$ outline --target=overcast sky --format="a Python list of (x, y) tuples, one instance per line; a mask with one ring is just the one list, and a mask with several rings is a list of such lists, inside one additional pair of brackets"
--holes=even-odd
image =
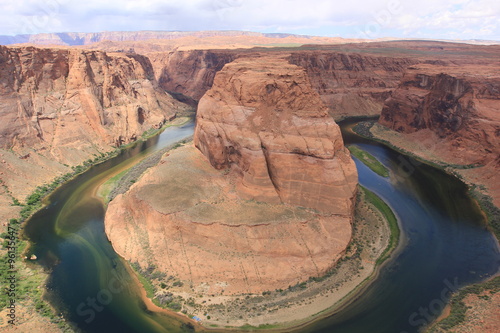
[(494, 0), (227, 0), (39, 0), (0, 0), (0, 35), (9, 35), (46, 32), (95, 32), (102, 31), (171, 30), (189, 31), (202, 30), (242, 30), (264, 32), (281, 32), (310, 35), (370, 38), (393, 37), (500, 40), (500, 0)]

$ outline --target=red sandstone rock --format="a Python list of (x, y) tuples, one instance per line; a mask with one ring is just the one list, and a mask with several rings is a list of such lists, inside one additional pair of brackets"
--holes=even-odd
[(224, 65), (232, 61), (237, 57), (237, 53), (229, 51), (216, 51), (194, 50), (192, 51), (180, 51), (165, 53), (154, 53), (149, 55), (159, 83), (159, 86), (167, 91), (179, 93), (198, 101), (212, 85), (216, 73), (221, 70)]
[(190, 146), (177, 149), (164, 156), (161, 163), (147, 171), (132, 187), (128, 192), (115, 198), (108, 206), (105, 219), (106, 232), (116, 252), (131, 262), (137, 262), (144, 270), (153, 264), (158, 270), (183, 281), (186, 287), (169, 289), (195, 295), (259, 293), (280, 288), (284, 289), (315, 276), (320, 276), (333, 266), (344, 252), (351, 238), (351, 217), (316, 213), (303, 209), (281, 204), (269, 204), (241, 199), (232, 186), (232, 177), (214, 169), (195, 147)]
[(245, 197), (268, 202), (283, 202), (337, 214), (351, 215), (353, 199), (357, 182), (357, 172), (349, 153), (344, 147), (339, 127), (328, 114), (328, 110), (321, 100), (317, 92), (312, 89), (305, 70), (278, 57), (241, 58), (227, 65), (217, 74), (212, 89), (200, 100), (194, 142), (216, 169), (231, 168), (232, 172), (242, 175), (238, 187), (240, 193)]
[(3, 83), (0, 93), (1, 104), (0, 109), (0, 147), (4, 149), (14, 149), (26, 146), (50, 151), (51, 156), (62, 163), (77, 164), (89, 156), (75, 151), (105, 149), (112, 145), (127, 143), (135, 138), (151, 127), (159, 127), (168, 119), (175, 115), (177, 106), (172, 97), (157, 89), (153, 71), (148, 59), (142, 56), (109, 55), (103, 52), (93, 51), (43, 49), (30, 47), (18, 48), (0, 47), (0, 79)]
[[(290, 63), (300, 66), (306, 69), (312, 85), (319, 94), (332, 115), (336, 117), (343, 116), (374, 115), (380, 114), (384, 102), (398, 85), (403, 74), (409, 66), (418, 62), (417, 60), (395, 56), (362, 55), (348, 52), (344, 53), (323, 51), (302, 51), (292, 53), (289, 59)], [(350, 51), (347, 46), (345, 51)]]
[[(194, 148), (178, 149), (163, 157), (163, 162), (151, 169), (126, 193), (111, 202), (106, 213), (106, 231), (116, 251), (124, 257), (145, 267), (152, 265), (188, 283), (197, 295), (223, 292), (229, 294), (254, 293), (286, 287), (322, 274), (332, 267), (344, 252), (351, 236), (351, 223), (353, 216), (353, 201), (357, 184), (356, 167), (343, 143), (339, 128), (330, 116), (319, 95), (312, 89), (305, 70), (278, 57), (241, 58), (225, 66), (215, 77), (214, 86), (200, 99), (194, 142), (210, 163)], [(231, 172), (220, 172), (215, 169), (226, 169)]]
[(468, 180), (487, 186), (497, 205), (500, 203), (500, 166), (498, 162), (500, 154), (500, 76), (498, 76), (498, 66), (493, 63), (491, 66), (447, 67), (421, 65), (407, 73), (399, 86), (385, 104), (379, 121), (382, 125), (411, 136), (414, 140), (427, 142), (428, 149), (433, 151), (421, 152), (425, 155), (431, 153), (439, 157), (440, 161), (452, 164), (484, 166), (460, 172), (468, 173)]

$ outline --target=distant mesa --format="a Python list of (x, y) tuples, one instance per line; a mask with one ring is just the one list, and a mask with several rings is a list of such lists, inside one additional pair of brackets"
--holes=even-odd
[(29, 43), (39, 45), (54, 45), (75, 46), (88, 45), (94, 43), (105, 41), (113, 41), (117, 42), (130, 41), (143, 41), (153, 39), (174, 39), (186, 37), (194, 37), (198, 38), (223, 36), (224, 37), (244, 36), (255, 37), (278, 38), (283, 38), (295, 36), (303, 38), (308, 38), (311, 36), (300, 36), (291, 34), (279, 33), (263, 33), (244, 31), (195, 31), (191, 32), (183, 31), (120, 31), (112, 32), (104, 31), (106, 32), (84, 33), (73, 32), (53, 33), (27, 34), (11, 36), (4, 35), (0, 35), (0, 44), (5, 45), (24, 43)]

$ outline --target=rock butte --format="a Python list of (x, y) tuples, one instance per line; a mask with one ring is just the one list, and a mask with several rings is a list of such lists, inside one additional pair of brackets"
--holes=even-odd
[(275, 57), (241, 58), (227, 65), (217, 75), (213, 86), (199, 102), (194, 143), (216, 169), (230, 169), (242, 177), (237, 184), (238, 192), (245, 198), (275, 203), (281, 202), (316, 209), (322, 212), (349, 216), (352, 212), (352, 202), (357, 182), (356, 168), (343, 144), (340, 129), (330, 116), (318, 93), (313, 90), (304, 69)]
[[(356, 167), (343, 143), (339, 128), (329, 115), (319, 95), (312, 89), (304, 69), (277, 57), (257, 58), (241, 58), (227, 65), (217, 74), (213, 86), (200, 101), (194, 142), (207, 159), (191, 147), (179, 149), (164, 157), (161, 163), (147, 172), (129, 191), (111, 202), (106, 213), (106, 231), (117, 252), (127, 259), (146, 267), (152, 265), (189, 283), (197, 295), (223, 292), (227, 294), (254, 293), (286, 287), (325, 273), (340, 258), (350, 240), (353, 205), (357, 182)], [(144, 250), (144, 239), (149, 245)]]

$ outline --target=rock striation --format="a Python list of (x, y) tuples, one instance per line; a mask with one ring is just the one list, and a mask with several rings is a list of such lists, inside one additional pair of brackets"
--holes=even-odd
[(330, 269), (344, 253), (352, 235), (353, 201), (357, 187), (357, 171), (348, 151), (344, 146), (339, 128), (328, 114), (328, 110), (311, 86), (305, 70), (280, 57), (238, 58), (216, 74), (212, 88), (199, 101), (194, 142), (199, 151), (192, 146), (180, 148), (164, 156), (159, 164), (146, 172), (125, 194), (118, 196), (109, 204), (105, 220), (106, 232), (116, 251), (129, 261), (136, 262), (143, 269), (154, 268), (184, 282), (184, 287), (172, 285), (169, 291), (197, 295), (238, 295), (244, 293), (259, 293), (295, 285), (313, 276), (320, 276)]
[(388, 56), (364, 55), (353, 53), (346, 47), (345, 52), (319, 51), (307, 51), (293, 52), (289, 58), (290, 63), (305, 68), (313, 87), (320, 95), (324, 103), (334, 117), (357, 116), (368, 116), (379, 115), (386, 100), (397, 86), (408, 67), (415, 64), (418, 60), (408, 58)]
[(498, 205), (500, 201), (500, 180), (498, 176), (500, 167), (500, 113), (498, 108), (500, 97), (500, 78), (494, 64), (487, 66), (477, 66), (464, 67), (420, 65), (408, 71), (397, 88), (386, 102), (379, 121), (383, 125), (401, 133), (414, 142), (427, 144), (419, 153), (449, 164), (472, 166), (470, 170), (461, 171), (473, 183), (483, 184), (490, 189), (490, 193)]
[[(323, 102), (329, 109), (330, 114), (336, 117), (363, 115), (379, 115), (385, 100), (397, 86), (406, 69), (418, 61), (401, 57), (386, 57), (371, 55), (363, 56), (359, 54), (348, 52), (344, 53), (327, 51), (286, 51), (281, 53), (281, 57), (288, 55), (288, 61), (292, 64), (305, 68), (309, 80), (312, 86), (320, 95)], [(187, 51), (158, 52), (148, 54), (154, 68), (157, 79), (161, 87), (167, 91), (181, 94), (198, 101), (212, 86), (216, 73), (222, 69), (224, 65), (240, 57), (260, 57), (265, 55), (262, 51), (248, 50), (191, 50)], [(272, 53), (279, 57), (280, 53), (267, 51), (267, 54)]]
[(222, 69), (224, 65), (232, 61), (238, 56), (236, 52), (226, 51), (193, 50), (191, 51), (177, 51), (165, 53), (162, 52), (150, 54), (149, 57), (155, 70), (156, 76), (160, 87), (167, 91), (184, 95), (196, 101), (198, 101), (212, 86), (216, 73)]
[(241, 176), (238, 186), (239, 192), (246, 198), (275, 203), (281, 202), (316, 209), (323, 212), (350, 216), (357, 182), (356, 168), (348, 152), (344, 146), (339, 127), (328, 114), (328, 110), (310, 84), (305, 70), (278, 57), (241, 58), (227, 65), (216, 76), (213, 86), (199, 102), (194, 143), (216, 169), (228, 169)]
[[(0, 47), (0, 145), (4, 167), (0, 178), (21, 201), (39, 181), (47, 181), (70, 166), (77, 165), (116, 146), (133, 141), (149, 128), (158, 128), (184, 107), (159, 88), (154, 78), (154, 73), (148, 58), (139, 55), (113, 54), (97, 51), (46, 49), (31, 47)], [(31, 164), (31, 169), (40, 169), (32, 175), (24, 174), (23, 170), (28, 170)]]
[(125, 194), (117, 196), (108, 206), (105, 219), (105, 230), (116, 252), (132, 263), (137, 263), (142, 270), (153, 269), (168, 276), (169, 291), (193, 297), (212, 295), (237, 295), (247, 293), (260, 293), (295, 285), (312, 277), (321, 276), (339, 260), (351, 239), (351, 220), (349, 216), (334, 216), (287, 205), (267, 203), (242, 199), (234, 188), (233, 177), (213, 168), (195, 147), (190, 146), (177, 149), (164, 156), (158, 165), (148, 170)]

